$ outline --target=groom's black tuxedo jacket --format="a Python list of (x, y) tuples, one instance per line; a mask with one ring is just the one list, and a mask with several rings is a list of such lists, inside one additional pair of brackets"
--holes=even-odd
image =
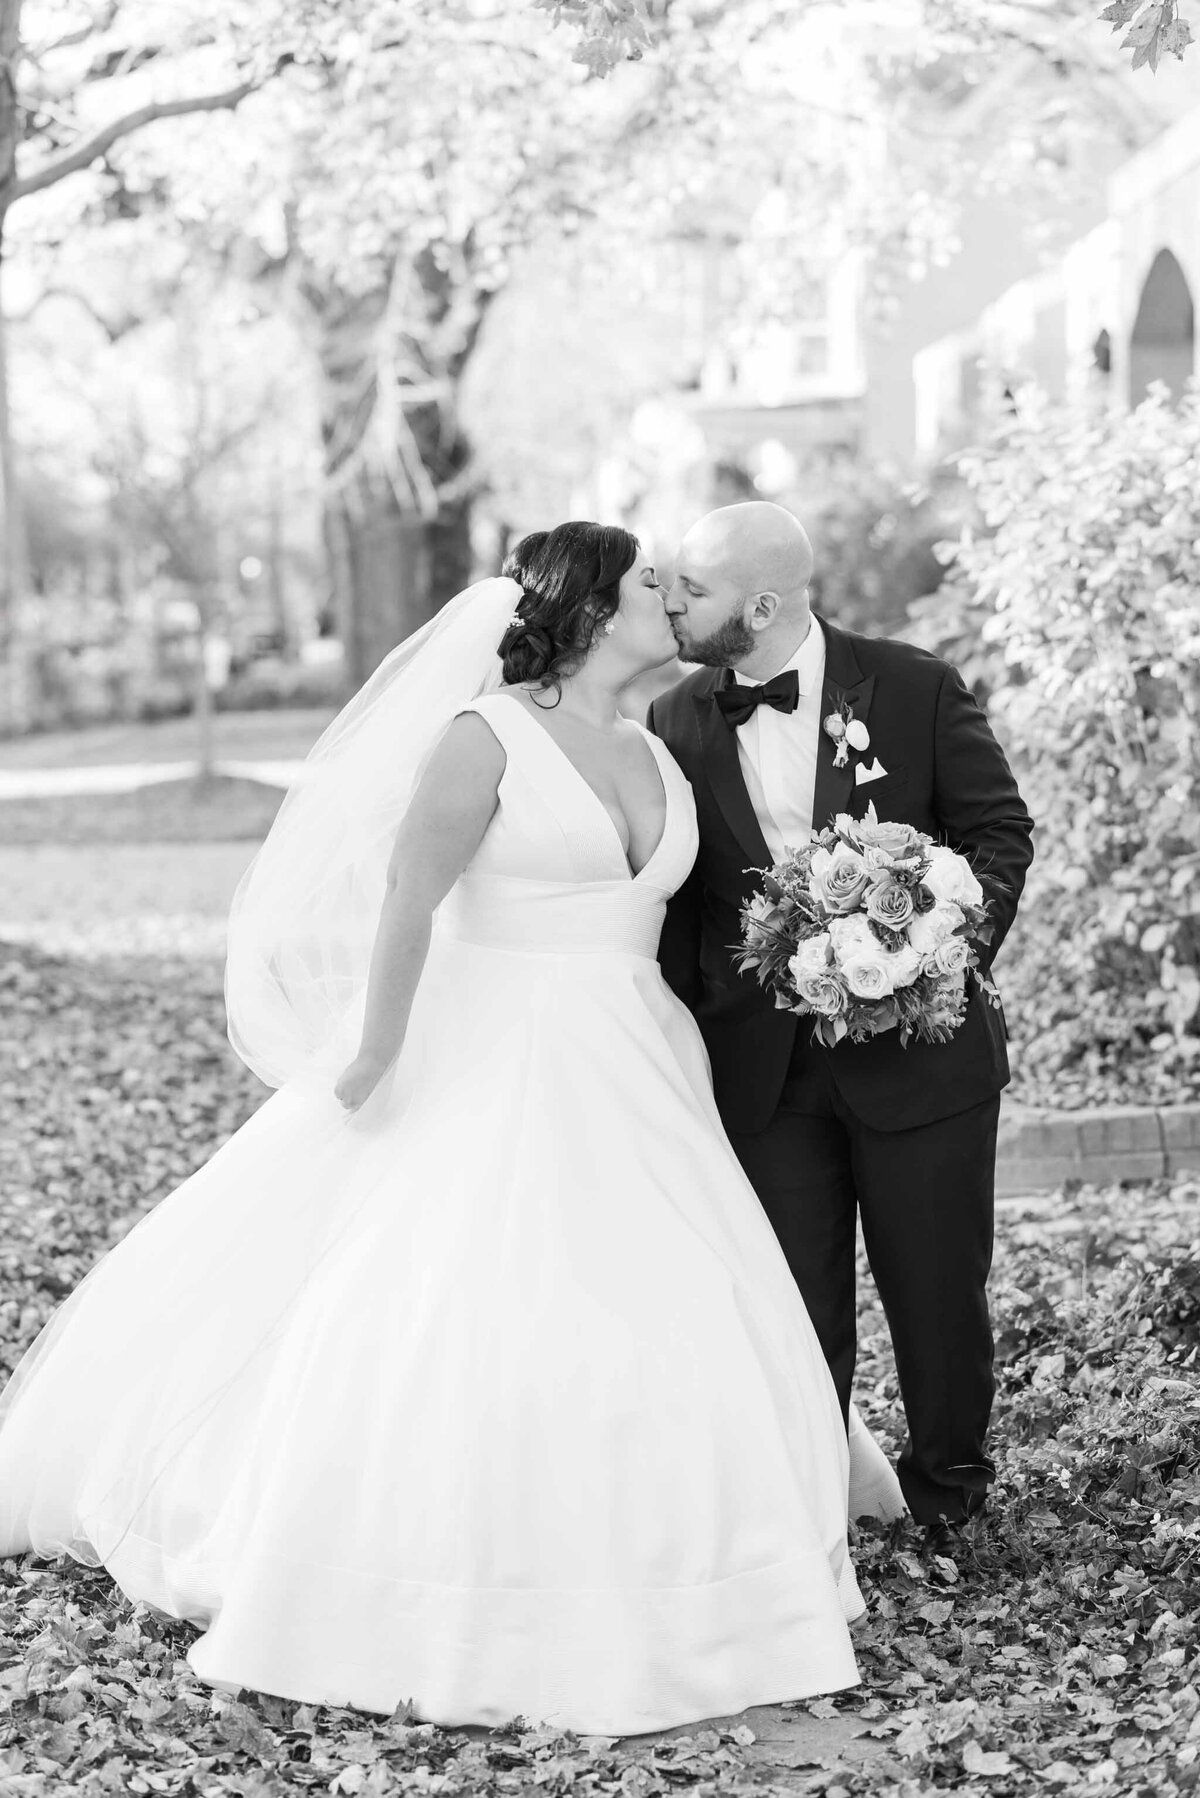
[[(887, 776), (856, 785), (854, 753), (843, 769), (833, 767), (834, 743), (819, 729), (813, 824), (821, 829), (840, 811), (862, 817), (872, 801), (881, 820), (905, 821), (969, 857), (991, 903), (996, 934), (983, 959), (987, 967), (1011, 925), (1030, 861), (1032, 824), (1006, 759), (971, 692), (951, 665), (914, 645), (844, 631), (820, 619), (827, 640), (821, 719), (845, 702), (869, 730), (868, 766), (877, 756)], [(741, 774), (736, 738), (713, 698), (731, 676), (723, 669), (701, 668), (651, 705), (648, 725), (668, 746), (692, 784), (698, 812), (701, 848), (693, 875), (669, 904), (659, 954), (664, 977), (697, 1018), (709, 1052), (718, 1106), (729, 1130), (752, 1134), (765, 1128), (779, 1104), (799, 1030), (810, 1033), (809, 1023), (775, 1006), (754, 975), (735, 971), (732, 947), (741, 939), (739, 911), (772, 861)], [(888, 1131), (912, 1128), (964, 1110), (997, 1093), (1009, 1079), (1003, 1020), (972, 983), (967, 1016), (950, 1044), (901, 1043), (894, 1030), (859, 1044), (846, 1042), (820, 1052), (845, 1103), (868, 1127)]]

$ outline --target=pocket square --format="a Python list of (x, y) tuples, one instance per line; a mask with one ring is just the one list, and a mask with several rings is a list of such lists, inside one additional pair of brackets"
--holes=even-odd
[(855, 779), (856, 785), (861, 785), (886, 776), (887, 770), (880, 764), (877, 755), (869, 767), (860, 762), (855, 765)]

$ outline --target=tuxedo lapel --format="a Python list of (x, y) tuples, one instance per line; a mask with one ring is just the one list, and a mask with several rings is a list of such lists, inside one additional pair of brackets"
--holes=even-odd
[[(863, 674), (850, 637), (823, 618), (819, 619), (827, 645), (818, 738), (813, 810), (813, 827), (823, 829), (836, 813), (850, 811), (856, 790), (854, 769), (857, 758), (852, 752), (844, 768), (834, 768), (835, 744), (823, 729), (823, 719), (846, 704), (858, 721), (867, 722), (876, 676)], [(704, 772), (726, 823), (755, 868), (768, 866), (773, 860), (746, 788), (741, 769), (736, 736), (716, 707), (715, 694), (724, 675), (715, 670), (710, 683), (692, 696)]]
[(864, 675), (848, 636), (821, 617), (820, 622), (825, 636), (826, 652), (813, 805), (813, 827), (822, 830), (837, 813), (849, 811), (855, 792), (855, 757), (852, 753), (844, 766), (838, 769), (834, 764), (836, 745), (824, 729), (824, 719), (846, 705), (860, 722), (866, 723), (875, 684), (875, 675)]
[(702, 762), (712, 792), (729, 828), (749, 858), (749, 866), (768, 867), (773, 861), (745, 785), (739, 758), (736, 735), (716, 706), (715, 694), (720, 677), (719, 673), (704, 691), (693, 695)]

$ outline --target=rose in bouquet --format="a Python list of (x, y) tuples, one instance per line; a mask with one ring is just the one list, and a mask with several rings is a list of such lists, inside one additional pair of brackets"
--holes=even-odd
[(844, 1039), (859, 1041), (896, 1028), (905, 1047), (913, 1037), (930, 1042), (948, 1042), (966, 1014), (968, 978), (979, 965), (978, 948), (990, 941), (993, 929), (982, 887), (966, 858), (905, 823), (879, 821), (872, 805), (863, 821), (844, 815), (763, 874), (763, 885), (742, 910), (743, 942), (734, 946), (739, 972), (754, 971), (761, 985), (773, 992), (776, 1006), (813, 1018), (813, 1037), (831, 1046)]

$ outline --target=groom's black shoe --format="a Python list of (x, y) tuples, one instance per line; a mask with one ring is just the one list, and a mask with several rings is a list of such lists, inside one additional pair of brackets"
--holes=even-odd
[(931, 1524), (924, 1526), (920, 1550), (922, 1557), (939, 1555), (953, 1558), (955, 1549), (959, 1546), (966, 1520), (959, 1520), (952, 1524), (944, 1517)]
[(954, 1558), (956, 1550), (965, 1544), (973, 1548), (985, 1531), (983, 1520), (990, 1486), (995, 1478), (994, 1466), (989, 1463), (957, 1467), (952, 1470), (965, 1476), (959, 1489), (962, 1514), (952, 1519), (946, 1512), (924, 1527), (921, 1554), (925, 1556), (942, 1554)]
[(965, 1552), (973, 1553), (986, 1535), (988, 1525), (981, 1505), (968, 1517), (952, 1520), (942, 1516), (936, 1522), (924, 1526), (920, 1553), (923, 1559), (939, 1556), (958, 1561)]

